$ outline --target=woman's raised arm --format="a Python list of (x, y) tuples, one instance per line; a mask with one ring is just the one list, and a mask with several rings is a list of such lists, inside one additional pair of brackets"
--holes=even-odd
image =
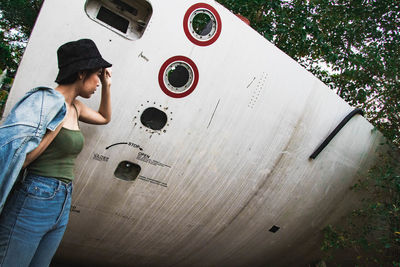
[(98, 111), (93, 110), (78, 100), (75, 100), (74, 103), (77, 107), (79, 112), (79, 120), (86, 123), (99, 125), (106, 124), (111, 120), (111, 113), (112, 115), (111, 106), (110, 90), (111, 84), (111, 69), (107, 68), (101, 72), (100, 76), (100, 80), (102, 85), (101, 94), (101, 100), (100, 105)]

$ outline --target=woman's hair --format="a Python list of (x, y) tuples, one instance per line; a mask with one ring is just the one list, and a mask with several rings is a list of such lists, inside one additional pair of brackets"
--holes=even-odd
[[(79, 72), (76, 72), (71, 75), (57, 82), (60, 85), (66, 85), (74, 83), (79, 77)], [(94, 69), (84, 70), (80, 71), (83, 72), (85, 75), (84, 81), (90, 76), (94, 73), (96, 73), (99, 69), (100, 68), (96, 68)]]

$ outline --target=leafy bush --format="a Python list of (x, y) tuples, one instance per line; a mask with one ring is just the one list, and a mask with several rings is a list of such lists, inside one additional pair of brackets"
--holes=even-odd
[(360, 207), (352, 211), (352, 213), (346, 217), (344, 223), (338, 226), (328, 225), (324, 230), (324, 240), (321, 248), (324, 252), (328, 261), (336, 261), (335, 255), (340, 255), (340, 252), (347, 251), (352, 251), (353, 259), (358, 264), (365, 265), (373, 263), (385, 266), (400, 266), (400, 168), (398, 160), (400, 158), (398, 150), (393, 148), (388, 154), (382, 155), (379, 164), (372, 168), (365, 179), (361, 180), (351, 188), (362, 196), (362, 202)]

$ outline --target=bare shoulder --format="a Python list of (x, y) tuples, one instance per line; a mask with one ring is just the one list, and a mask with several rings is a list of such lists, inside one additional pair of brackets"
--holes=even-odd
[(85, 110), (86, 105), (85, 107), (85, 104), (78, 100), (76, 98), (73, 103), (77, 110), (78, 114), (79, 116), (84, 108)]

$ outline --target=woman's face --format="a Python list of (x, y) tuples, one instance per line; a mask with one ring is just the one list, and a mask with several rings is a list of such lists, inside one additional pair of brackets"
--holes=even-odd
[(83, 75), (85, 76), (82, 81), (82, 86), (79, 92), (79, 95), (82, 97), (86, 98), (90, 98), (95, 92), (97, 88), (100, 84), (100, 77), (102, 73), (102, 69), (98, 69), (97, 71), (89, 74)]

